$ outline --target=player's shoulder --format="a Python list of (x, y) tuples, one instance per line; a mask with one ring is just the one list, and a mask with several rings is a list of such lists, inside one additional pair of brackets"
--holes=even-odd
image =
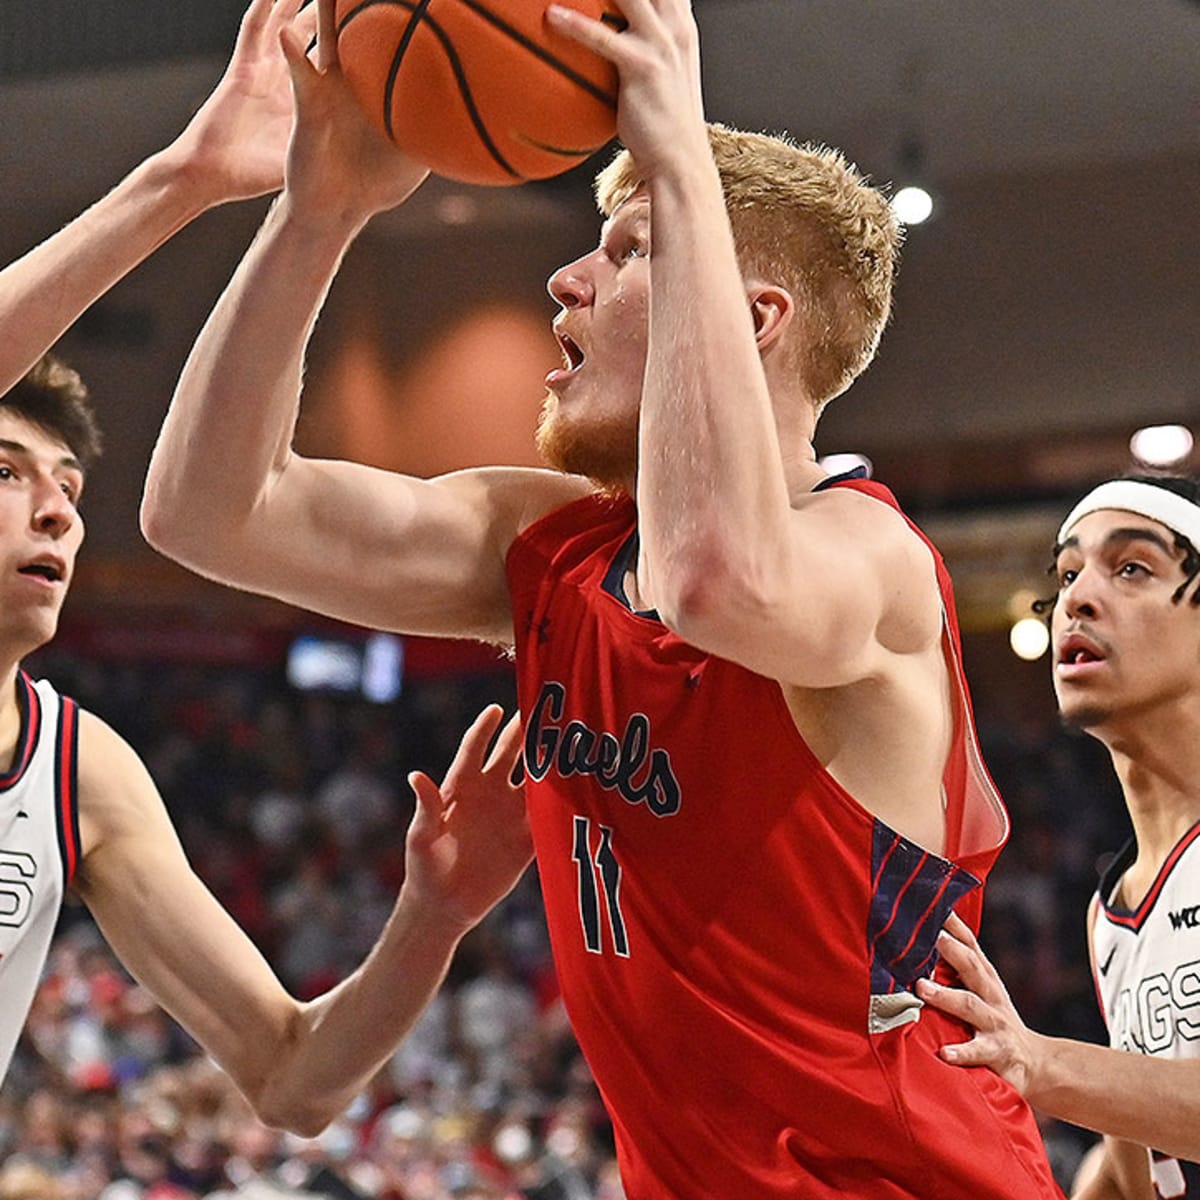
[(906, 516), (888, 489), (868, 481), (856, 481), (849, 484), (816, 487), (792, 497), (792, 507), (798, 518), (821, 530), (849, 554), (856, 552), (867, 557), (883, 557), (892, 568), (905, 561), (925, 575), (929, 573), (933, 562), (930, 545)]
[(81, 805), (127, 779), (135, 772), (139, 774), (145, 770), (140, 758), (127, 740), (102, 718), (81, 706), (78, 710), (78, 739), (77, 762)]
[(797, 512), (817, 514), (888, 529), (909, 526), (894, 497), (886, 488), (865, 479), (824, 478), (809, 488), (797, 490), (792, 496), (792, 506)]

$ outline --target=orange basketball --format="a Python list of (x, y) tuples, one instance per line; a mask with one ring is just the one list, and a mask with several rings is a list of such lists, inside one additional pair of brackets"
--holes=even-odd
[[(444, 177), (477, 184), (508, 185), (555, 175), (572, 167), (609, 141), (615, 133), (617, 74), (611, 63), (550, 29), (544, 18), (550, 0), (337, 0), (339, 56), (348, 85), (373, 122), (400, 148)], [(562, 0), (587, 14), (621, 28), (625, 22), (612, 0)]]

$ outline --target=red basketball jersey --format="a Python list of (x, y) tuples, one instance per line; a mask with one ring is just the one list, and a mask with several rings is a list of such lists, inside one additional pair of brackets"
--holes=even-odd
[[(918, 1002), (910, 986), (935, 967), (935, 938), (951, 906), (977, 927), (981, 884), (1007, 835), (1007, 816), (981, 764), (958, 659), (958, 639), (947, 574), (932, 546), (947, 614), (945, 652), (960, 693), (953, 750), (946, 770), (947, 859), (924, 851), (875, 819), (824, 771), (795, 729), (779, 683), (689, 646), (652, 615), (630, 611), (622, 581), (636, 554), (636, 510), (631, 500), (592, 496), (549, 514), (516, 539), (509, 556), (529, 808), (556, 965), (569, 1016), (613, 1119), (623, 1181), (630, 1200), (1040, 1200), (1058, 1197), (1031, 1112), (1016, 1092), (990, 1071), (953, 1068), (936, 1057), (940, 1045), (967, 1037), (965, 1029)], [(877, 484), (847, 480), (848, 485), (895, 507), (891, 494)]]

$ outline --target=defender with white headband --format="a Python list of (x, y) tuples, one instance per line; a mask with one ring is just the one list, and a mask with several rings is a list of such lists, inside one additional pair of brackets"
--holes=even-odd
[[(1094, 978), (1113, 1049), (1038, 1035), (1023, 1025), (998, 975), (964, 925), (950, 923), (939, 947), (969, 990), (919, 985), (921, 998), (976, 1027), (973, 1041), (943, 1049), (945, 1059), (961, 1066), (987, 1065), (1020, 1088), (1035, 1106), (1051, 1115), (1108, 1135), (1092, 1161), (1092, 1176), (1076, 1184), (1075, 1200), (1138, 1200), (1143, 1197), (1200, 1199), (1200, 616), (1194, 610), (1200, 599), (1200, 483), (1188, 478), (1143, 476), (1111, 480), (1093, 489), (1076, 504), (1058, 530), (1054, 555), (1059, 588), (1053, 607), (1054, 683), (1062, 717), (1107, 745), (1124, 793), (1135, 835), (1106, 870), (1089, 910), (1088, 927)], [(1192, 588), (1191, 604), (1179, 603)]]
[(1110, 509), (1130, 512), (1155, 520), (1187, 538), (1195, 546), (1200, 547), (1200, 507), (1169, 487), (1175, 476), (1152, 481), (1150, 477), (1114, 479), (1097, 486), (1077, 503), (1060, 527), (1057, 537), (1057, 546), (1062, 546), (1079, 520), (1096, 511)]

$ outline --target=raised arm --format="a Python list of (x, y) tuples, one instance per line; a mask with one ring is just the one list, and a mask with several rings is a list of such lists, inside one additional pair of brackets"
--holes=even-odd
[(299, 37), (310, 36), (316, 20), (312, 10), (300, 11), (302, 0), (252, 0), (245, 13), (230, 63), (217, 86), (177, 140), (146, 160), (94, 206), (0, 273), (0, 394), (8, 390), (91, 304), (158, 247), (200, 213), (223, 202), (265, 194), (280, 187), (292, 106), (286, 66), (278, 45), (279, 30), (290, 25)]
[(299, 1003), (284, 990), (261, 955), (190, 869), (153, 785), (138, 757), (108, 727), (86, 713), (80, 727), (80, 796), (84, 862), (78, 887), (112, 946), (127, 967), (233, 1078), (263, 1121), (312, 1136), (337, 1115), (394, 1050), (441, 983), (458, 941), (514, 884), (532, 856), (521, 791), (510, 783), (520, 737), (515, 717), (487, 753), (502, 716), (495, 706), (485, 710), (466, 734), (441, 790), (419, 773), (410, 779), (419, 804), (407, 841), (407, 875), (393, 913), (367, 961), (345, 981), (313, 1002)]
[(889, 655), (930, 650), (940, 634), (940, 608), (931, 556), (901, 518), (878, 502), (842, 491), (805, 494), (823, 476), (811, 459), (812, 405), (778, 364), (786, 340), (802, 336), (796, 298), (771, 281), (743, 277), (703, 113), (698, 38), (689, 0), (620, 0), (629, 27), (621, 32), (567, 9), (550, 11), (559, 28), (615, 62), (620, 76), (618, 130), (645, 184), (650, 229), (649, 259), (628, 269), (650, 272), (649, 343), (640, 415), (636, 488), (642, 549), (638, 582), (668, 624), (690, 642), (789, 684), (813, 689), (848, 684), (876, 673)]
[(943, 1047), (943, 1058), (958, 1066), (988, 1066), (1016, 1087), (1037, 1109), (1063, 1120), (1189, 1161), (1200, 1160), (1200, 1061), (1163, 1059), (1035, 1033), (1026, 1026), (1015, 1009), (1001, 979), (965, 923), (952, 915), (939, 941), (939, 951), (963, 981), (963, 989), (947, 988), (924, 979), (917, 984), (921, 998), (972, 1026), (977, 1032), (969, 1042)]
[(204, 575), (357, 623), (412, 632), (511, 639), (503, 559), (517, 527), (562, 494), (562, 483), (547, 473), (497, 470), (466, 473), (428, 482), (355, 464), (306, 459), (291, 450), (306, 342), (346, 248), (374, 213), (402, 202), (426, 178), (426, 169), (400, 155), (363, 117), (343, 81), (336, 55), (332, 1), (320, 0), (321, 25), (317, 64), (310, 63), (298, 38), (284, 36), (298, 110), (282, 193), (199, 337), (187, 361), (150, 464), (142, 510), (143, 531), (153, 546)]

